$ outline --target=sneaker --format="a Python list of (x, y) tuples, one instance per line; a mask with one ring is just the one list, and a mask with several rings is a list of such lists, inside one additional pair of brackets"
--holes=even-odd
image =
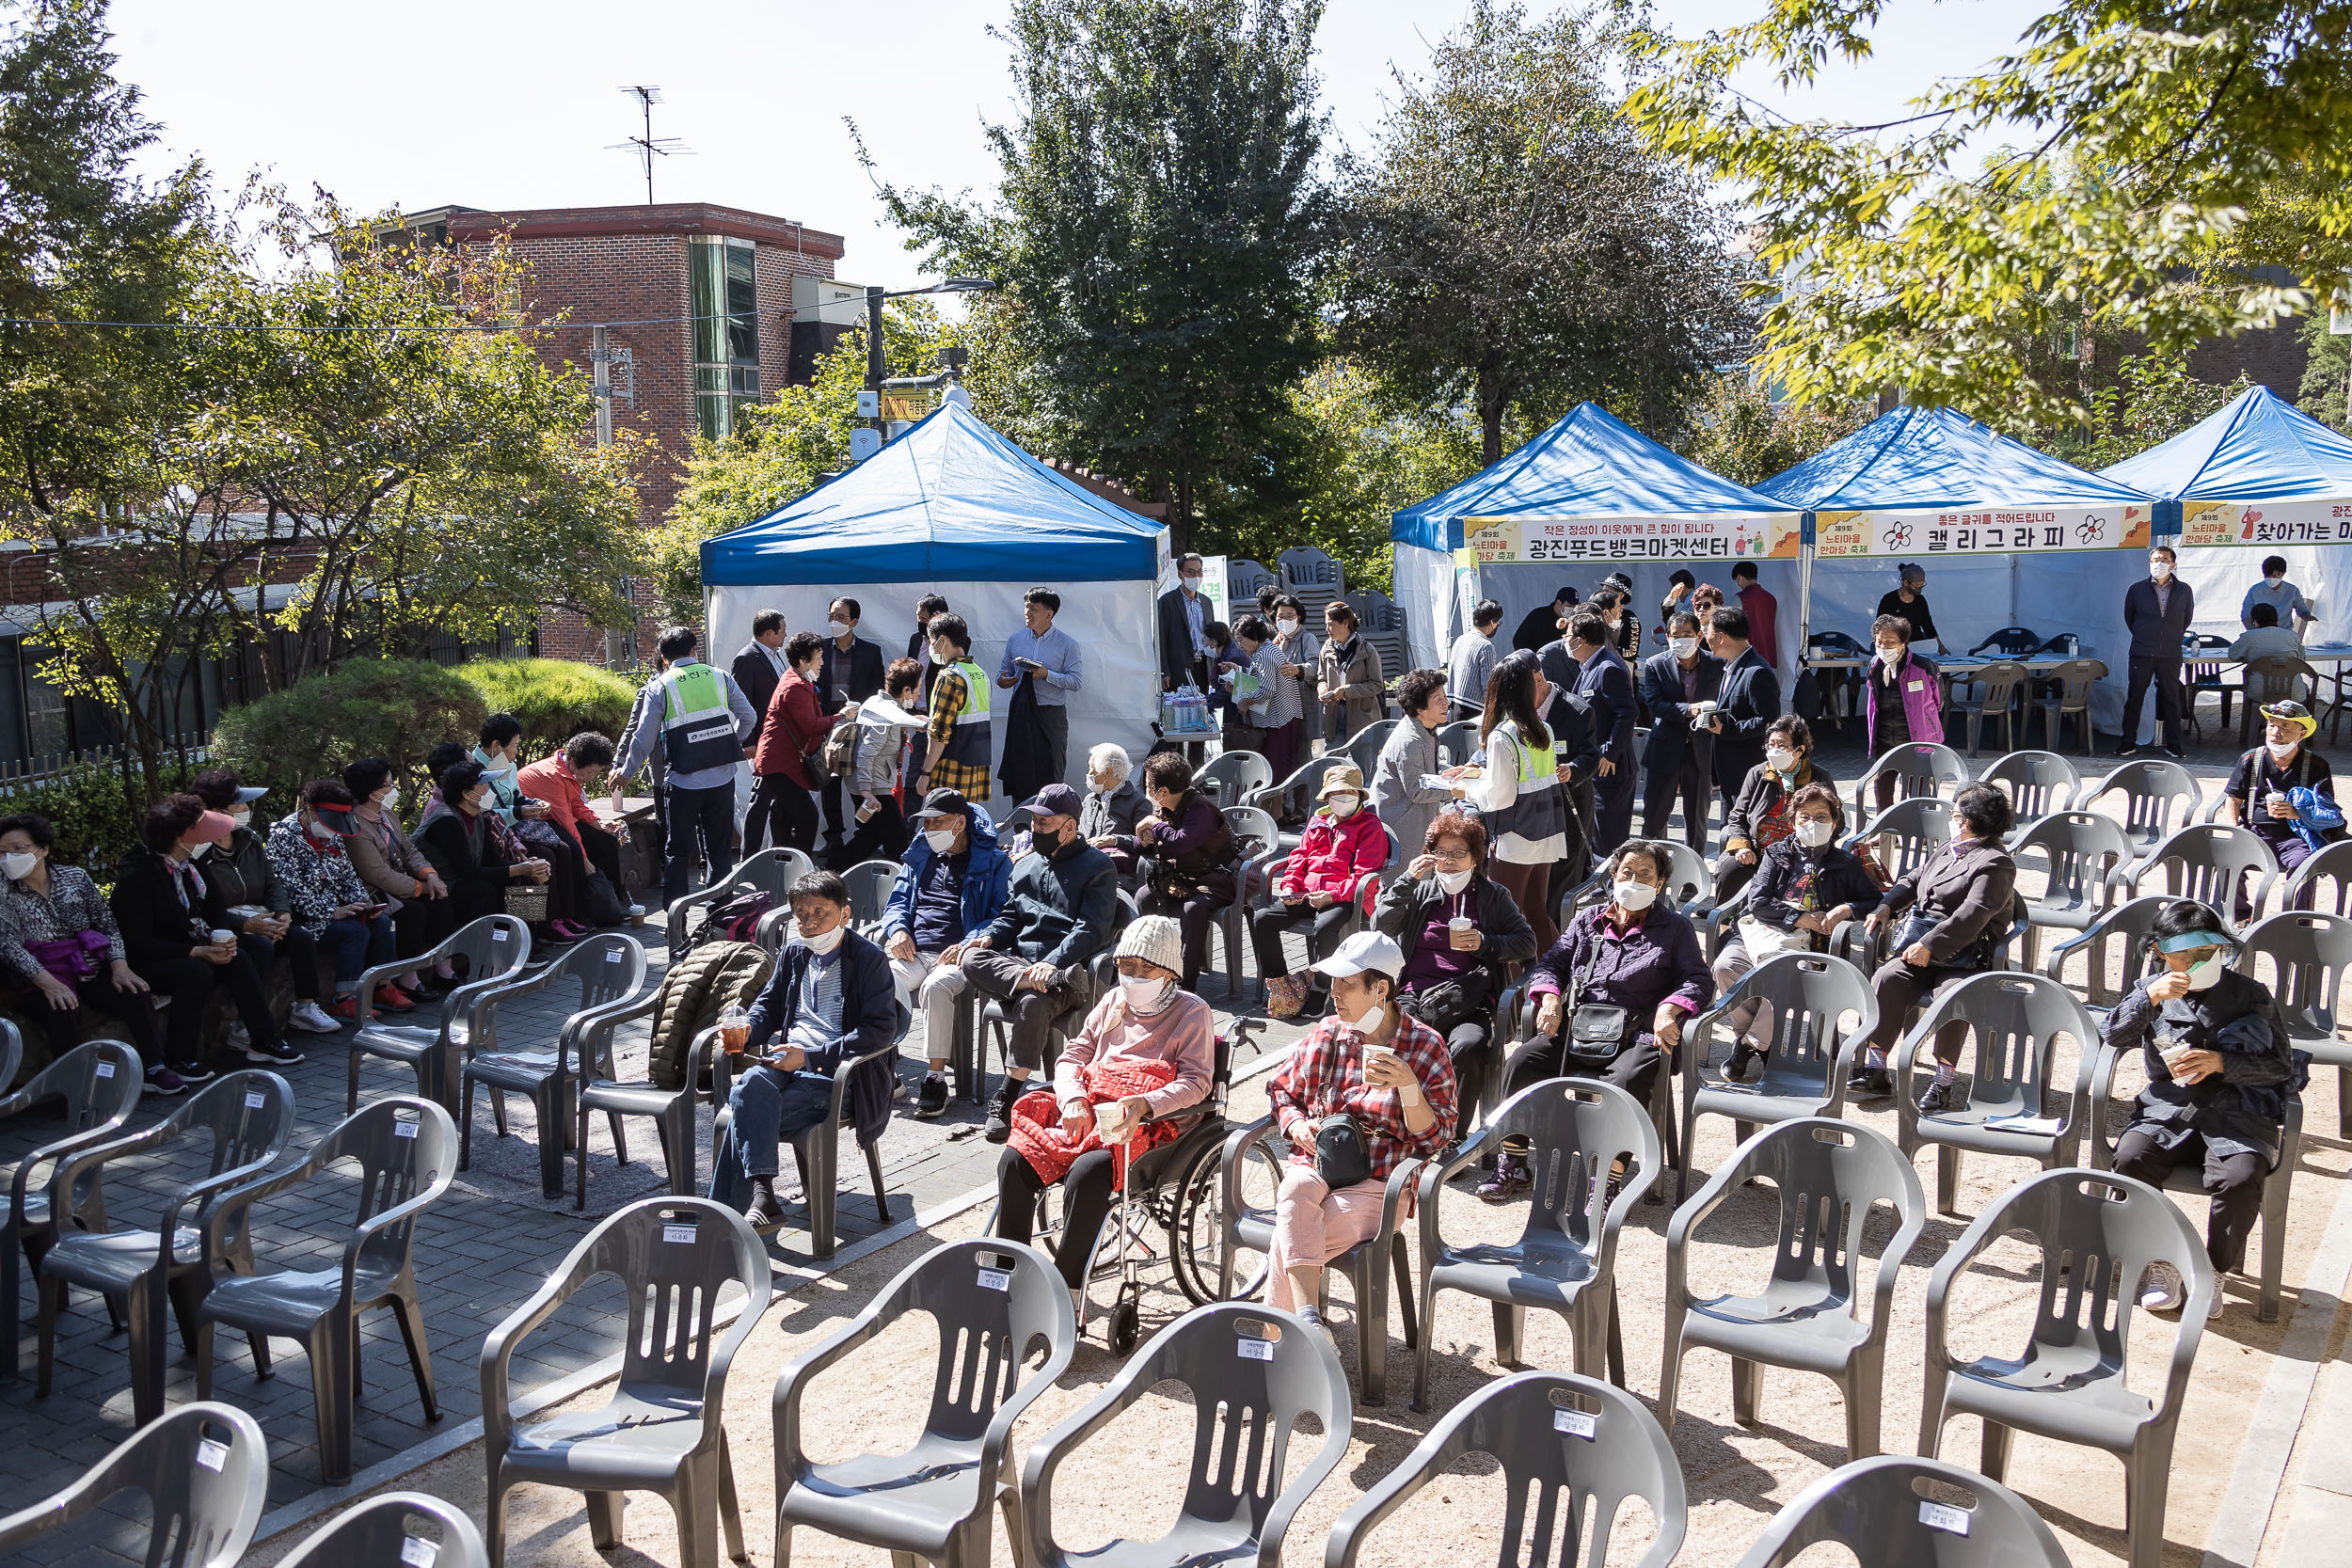
[(1962, 1102), (1956, 1080), (1932, 1082), (1921, 1095), (1916, 1104), (1917, 1113), (1924, 1116), (1948, 1113), (1959, 1108)]
[(1266, 995), (1265, 1011), (1269, 1018), (1285, 1021), (1296, 1018), (1302, 1009), (1307, 992), (1306, 983), (1297, 977), (1285, 975), (1271, 978), (1266, 981)]
[(1894, 1093), (1894, 1084), (1891, 1071), (1883, 1067), (1877, 1068), (1864, 1066), (1856, 1069), (1848, 1079), (1847, 1089), (1850, 1094), (1867, 1098), (1889, 1097)]
[[(320, 1034), (340, 1032), (342, 1024), (325, 1011), (315, 1000), (304, 1000), (297, 1003), (290, 1014), (289, 1026), (302, 1031)], [(356, 1013), (356, 996), (350, 999), (352, 1009)]]
[(2184, 763), (2187, 760), (2184, 752), (2177, 749), (2168, 746), (2161, 749), (2161, 754), (2167, 759)]
[(2122, 746), (2116, 754), (2119, 760), (2130, 760), (2140, 756), (2145, 749), (2136, 744)]
[(1743, 1080), (1749, 1065), (1762, 1054), (1750, 1037), (1742, 1035), (1738, 1039), (1724, 1069), (1724, 1078), (1736, 1082)]
[(269, 1066), (291, 1066), (304, 1061), (306, 1056), (287, 1040), (282, 1037), (264, 1047), (248, 1044), (242, 1049), (247, 1061)]
[(1310, 1332), (1317, 1336), (1327, 1344), (1336, 1349), (1333, 1334), (1316, 1307), (1301, 1307), (1294, 1313)]
[(200, 1060), (191, 1063), (175, 1064), (169, 1069), (184, 1084), (192, 1085), (208, 1082), (217, 1076), (216, 1070)]
[(1004, 1080), (995, 1095), (989, 1103), (982, 1134), (985, 1141), (992, 1144), (1005, 1144), (1010, 1135), (1009, 1116), (1012, 1105), (1027, 1086), (1025, 1082), (1016, 1083), (1009, 1078)]
[(187, 1085), (180, 1075), (168, 1068), (159, 1065), (146, 1069), (143, 1093), (167, 1097), (178, 1096), (186, 1093)]
[(415, 1012), (417, 1004), (408, 993), (397, 985), (387, 982), (376, 987), (373, 996), (375, 1006), (383, 1010), (397, 1014)]
[[(2175, 1266), (2169, 1262), (2159, 1261), (2151, 1264), (2145, 1275), (2138, 1304), (2142, 1308), (2153, 1311), (2172, 1311), (2184, 1306), (2185, 1298), (2185, 1282)], [(2217, 1308), (2222, 1297), (2217, 1291), (2215, 1298)]]
[(2226, 1305), (2225, 1295), (2217, 1283), (2217, 1288), (2208, 1309), (2207, 1322), (2216, 1321), (2222, 1317)]
[(947, 1105), (949, 1091), (947, 1080), (944, 1074), (937, 1072), (927, 1072), (921, 1084), (914, 1114), (918, 1118), (930, 1119), (943, 1115)]
[(1486, 1202), (1499, 1204), (1525, 1195), (1531, 1184), (1524, 1163), (1515, 1156), (1504, 1154), (1498, 1157), (1493, 1175), (1474, 1188), (1475, 1196)]
[(242, 1051), (247, 1050), (250, 1043), (249, 1032), (242, 1021), (231, 1020), (226, 1027), (225, 1043), (230, 1048)]
[(334, 998), (326, 1010), (326, 1016), (340, 1024), (355, 1024), (361, 1022), (356, 993), (347, 993)]

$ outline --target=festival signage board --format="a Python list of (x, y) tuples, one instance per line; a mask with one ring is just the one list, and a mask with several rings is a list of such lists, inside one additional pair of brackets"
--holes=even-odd
[(1819, 512), (1816, 515), (1814, 554), (1820, 560), (1876, 557), (1976, 557), (2142, 548), (2152, 544), (2153, 506), (2145, 504), (2073, 505), (2068, 506), (1988, 504), (1960, 508)]
[(2352, 543), (2352, 498), (2334, 499), (2295, 499), (2247, 503), (2183, 500), (2183, 531), (2179, 543), (2185, 546), (2275, 546), (2296, 545), (2329, 545)]
[(1464, 549), (1484, 565), (1597, 562), (1642, 562), (1798, 560), (1801, 548), (1801, 514), (1790, 512), (1764, 514), (1711, 514), (1464, 517)]

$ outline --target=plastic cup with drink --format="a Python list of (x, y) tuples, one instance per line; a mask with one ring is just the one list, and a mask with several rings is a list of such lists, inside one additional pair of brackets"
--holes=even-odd
[(722, 1046), (730, 1059), (730, 1066), (738, 1065), (748, 1044), (749, 1018), (747, 1009), (739, 1001), (728, 1003), (718, 1017)]
[(1466, 916), (1455, 916), (1449, 921), (1449, 942), (1452, 949), (1457, 951), (1473, 951), (1479, 944), (1479, 939), (1474, 921)]

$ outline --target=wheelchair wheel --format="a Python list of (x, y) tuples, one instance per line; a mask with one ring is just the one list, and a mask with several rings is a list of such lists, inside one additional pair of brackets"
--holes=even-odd
[(1124, 1356), (1135, 1349), (1140, 1338), (1139, 1309), (1139, 1287), (1134, 1284), (1122, 1285), (1108, 1320), (1106, 1341), (1113, 1353)]
[[(1180, 1176), (1172, 1182), (1168, 1239), (1170, 1255), (1179, 1286), (1194, 1306), (1219, 1301), (1220, 1266), (1227, 1238), (1221, 1163), (1224, 1139), (1221, 1135), (1204, 1140), (1185, 1161)], [(1245, 1156), (1239, 1189), (1245, 1209), (1271, 1211), (1281, 1178), (1280, 1164), (1263, 1144), (1252, 1144)], [(1232, 1299), (1248, 1299), (1263, 1285), (1266, 1264), (1263, 1254), (1246, 1254), (1236, 1259)]]

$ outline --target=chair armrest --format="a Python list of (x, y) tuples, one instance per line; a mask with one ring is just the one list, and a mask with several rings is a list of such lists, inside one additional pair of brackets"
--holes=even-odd
[(858, 1056), (845, 1064), (831, 1075), (829, 1111), (833, 1123), (837, 1126), (841, 1118), (843, 1104), (850, 1079), (862, 1067), (898, 1054), (898, 1042), (895, 1040), (889, 1044)]
[(1241, 1210), (1239, 1196), (1240, 1162), (1250, 1144), (1269, 1142), (1281, 1137), (1272, 1115), (1261, 1117), (1231, 1132), (1226, 1141), (1220, 1162), (1220, 1173), (1225, 1209), (1229, 1227)]
[(1459, 1458), (1463, 1449), (1457, 1437), (1461, 1406), (1449, 1415), (1400, 1464), (1367, 1489), (1335, 1520), (1324, 1554), (1325, 1568), (1354, 1568), (1364, 1537), (1426, 1487), (1431, 1478)]
[(659, 988), (649, 987), (643, 991), (573, 1015), (565, 1026), (578, 1041), (582, 1080), (590, 1077), (587, 1068), (592, 1053), (598, 1062), (611, 1054), (611, 1035), (620, 1023), (655, 1012), (659, 998)]
[(2102, 1172), (2112, 1168), (2113, 1149), (2105, 1137), (2105, 1112), (2110, 1101), (2114, 1077), (2121, 1064), (2122, 1051), (2101, 1040), (2084, 1054), (2096, 1060), (2090, 1076), (2087, 1100), (2080, 1124), (2080, 1134), (2089, 1141), (2082, 1150), (2089, 1160), (2088, 1168)]
[[(256, 1160), (191, 1184), (177, 1194), (163, 1211), (158, 1229), (160, 1241), (159, 1267), (167, 1267), (172, 1259), (172, 1240), (182, 1212), (193, 1203), (201, 1213), (204, 1204), (213, 1195), (233, 1189), (240, 1183), (260, 1175), (274, 1164), (282, 1150), (274, 1149)], [(55, 1197), (51, 1212), (56, 1212)]]
[(1996, 1239), (1996, 1224), (2005, 1217), (2001, 1206), (1997, 1204), (1984, 1211), (1931, 1267), (1926, 1299), (1926, 1376), (1931, 1379), (1943, 1376), (1952, 1368), (1946, 1342), (1946, 1303), (1953, 1283), (1976, 1255)]
[(509, 1368), (514, 1349), (531, 1333), (546, 1322), (578, 1288), (581, 1251), (577, 1246), (565, 1268), (550, 1277), (491, 1331), (483, 1343), (478, 1364), (485, 1446), (494, 1464), (506, 1446), (512, 1428)]
[(1133, 1404), (1162, 1373), (1155, 1357), (1135, 1356), (1092, 1401), (1039, 1437), (1026, 1451), (1021, 1476), (1019, 1517), (1028, 1533), (1028, 1549), (1022, 1560), (1041, 1564), (1054, 1561), (1050, 1493), (1053, 1476), (1067, 1454)]
[[(167, 1119), (127, 1134), (94, 1144), (87, 1144), (56, 1156), (46, 1186), (53, 1223), (58, 1223), (72, 1210), (72, 1188), (86, 1173), (95, 1173), (102, 1181), (103, 1165), (118, 1158), (153, 1148), (165, 1142), (173, 1130)], [(20, 1167), (17, 1196), (21, 1203), (22, 1179), (41, 1161), (39, 1153), (27, 1157)]]
[(787, 1482), (805, 1473), (807, 1467), (800, 1437), (800, 1408), (808, 1385), (817, 1375), (881, 1332), (882, 1314), (898, 1301), (896, 1294), (877, 1298), (845, 1326), (795, 1357), (780, 1371), (771, 1398), (779, 1497)]
[(1407, 1155), (1400, 1160), (1384, 1183), (1378, 1237), (1384, 1239), (1394, 1236), (1399, 1208), (1412, 1193), (1414, 1175), (1430, 1162), (1424, 1157)]
[(202, 1241), (203, 1258), (207, 1268), (225, 1254), (224, 1235), (232, 1218), (246, 1218), (251, 1209), (271, 1196), (315, 1175), (322, 1163), (315, 1152), (298, 1164), (264, 1175), (222, 1196), (206, 1215)]
[(1873, 1303), (1870, 1335), (1873, 1341), (1883, 1345), (1890, 1326), (1893, 1301), (1901, 1265), (1924, 1231), (1927, 1209), (1924, 1194), (1915, 1171), (1906, 1165), (1903, 1173), (1909, 1178), (1906, 1196), (1911, 1201), (1910, 1214), (1890, 1239), (1880, 1259), (1873, 1286)]
[[(1442, 1245), (1438, 1223), (1439, 1205), (1444, 1182), (1477, 1160), (1486, 1150), (1500, 1144), (1502, 1134), (1500, 1106), (1479, 1132), (1461, 1142), (1446, 1156), (1422, 1162), (1416, 1196), (1416, 1224), (1422, 1265), (1426, 1270), (1438, 1257)], [(1384, 1220), (1388, 1206), (1384, 1198)]]

